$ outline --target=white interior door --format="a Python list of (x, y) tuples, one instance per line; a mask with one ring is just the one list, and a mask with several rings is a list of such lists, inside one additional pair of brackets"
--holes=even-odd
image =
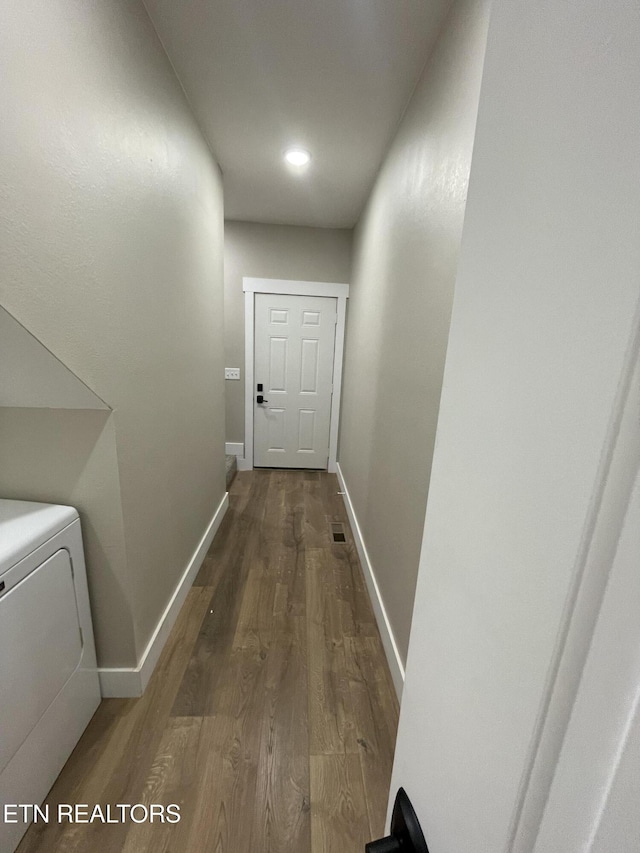
[(255, 293), (254, 438), (254, 465), (258, 467), (326, 469), (329, 453), (329, 438), (333, 384), (333, 370), (337, 312), (337, 298), (278, 294)]
[[(391, 790), (404, 786), (413, 801), (431, 853), (635, 853), (640, 850), (640, 765), (639, 498), (637, 490), (609, 502), (609, 486), (637, 474), (637, 456), (617, 468), (617, 450), (628, 412), (631, 438), (640, 431), (640, 409), (625, 410), (625, 388), (639, 391), (632, 358), (637, 349), (640, 287), (638, 242), (617, 235), (637, 234), (640, 221), (640, 160), (637, 140), (640, 109), (640, 19), (637, 4), (625, 1), (569, 3), (493, 2), (427, 507)], [(607, 173), (599, 176), (590, 165), (607, 161)], [(615, 210), (612, 222), (600, 213)]]
[[(640, 558), (640, 410), (636, 385), (634, 410), (635, 446), (629, 448), (624, 461), (636, 471), (628, 507), (618, 536), (618, 524), (614, 518), (609, 524), (615, 531), (615, 550), (604, 596), (574, 702), (533, 848), (534, 853), (560, 850), (581, 853), (634, 853), (640, 849), (640, 664), (640, 573), (638, 569)], [(635, 381), (640, 381), (640, 370)]]

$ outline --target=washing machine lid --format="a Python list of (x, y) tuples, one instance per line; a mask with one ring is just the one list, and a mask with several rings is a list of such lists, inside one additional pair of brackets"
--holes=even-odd
[(0, 499), (0, 575), (25, 557), (77, 518), (78, 514), (74, 508), (66, 506), (22, 501)]

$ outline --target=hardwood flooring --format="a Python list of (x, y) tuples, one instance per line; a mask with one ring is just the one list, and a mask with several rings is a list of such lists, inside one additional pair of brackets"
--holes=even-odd
[[(335, 476), (318, 472), (257, 470), (237, 474), (230, 490), (230, 508), (183, 607), (146, 692), (140, 700), (104, 700), (47, 799), (53, 815), (58, 803), (115, 804), (180, 804), (180, 823), (33, 824), (19, 847), (19, 853), (90, 853), (363, 853), (365, 842), (382, 835), (397, 725), (398, 706)], [(344, 522), (347, 542), (333, 544), (330, 522)]]

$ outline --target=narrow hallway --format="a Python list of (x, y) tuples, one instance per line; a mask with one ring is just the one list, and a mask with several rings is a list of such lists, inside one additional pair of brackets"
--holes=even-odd
[[(382, 834), (395, 741), (398, 705), (335, 476), (320, 472), (259, 470), (238, 473), (230, 489), (230, 508), (190, 592), (143, 698), (104, 700), (46, 801), (54, 810), (58, 803), (142, 804), (179, 804), (180, 823), (33, 824), (19, 848), (19, 853), (59, 850), (140, 853), (151, 851), (242, 853), (362, 853), (365, 842)], [(344, 522), (347, 543), (333, 544), (330, 522)]]

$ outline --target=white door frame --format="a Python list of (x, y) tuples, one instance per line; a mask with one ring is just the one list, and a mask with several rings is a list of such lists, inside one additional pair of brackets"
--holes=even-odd
[(243, 290), (245, 294), (245, 432), (244, 459), (238, 461), (240, 470), (253, 470), (254, 436), (254, 320), (255, 293), (262, 293), (337, 298), (337, 317), (333, 367), (333, 388), (331, 408), (328, 469), (331, 474), (337, 471), (337, 449), (346, 319), (346, 303), (349, 293), (349, 283), (330, 283), (243, 277)]

